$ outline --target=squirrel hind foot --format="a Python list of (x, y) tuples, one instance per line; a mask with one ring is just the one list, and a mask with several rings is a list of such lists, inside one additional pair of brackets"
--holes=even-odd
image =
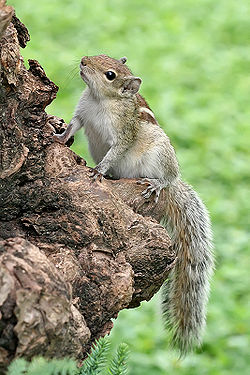
[(64, 133), (60, 134), (55, 134), (54, 132), (53, 136), (53, 140), (56, 142), (61, 143), (59, 144), (64, 144), (66, 143), (68, 139), (65, 137)]
[(92, 178), (92, 181), (97, 181), (102, 182), (102, 181), (104, 177), (104, 175), (95, 168), (91, 168), (89, 174), (90, 178)]
[(148, 185), (146, 189), (141, 193), (144, 198), (147, 199), (151, 197), (152, 193), (156, 192), (155, 193), (155, 203), (157, 203), (161, 192), (164, 187), (166, 187), (166, 184), (161, 181), (160, 179), (148, 178), (144, 178), (142, 179), (137, 181), (138, 184), (142, 184)]

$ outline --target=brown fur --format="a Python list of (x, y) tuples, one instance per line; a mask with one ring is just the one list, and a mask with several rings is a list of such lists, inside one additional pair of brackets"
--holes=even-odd
[(99, 55), (97, 56), (93, 56), (89, 57), (87, 56), (83, 57), (83, 59), (90, 67), (93, 66), (94, 68), (104, 72), (109, 70), (109, 69), (113, 71), (114, 70), (119, 74), (128, 75), (132, 75), (132, 73), (130, 69), (124, 64), (120, 61), (112, 58), (105, 55)]

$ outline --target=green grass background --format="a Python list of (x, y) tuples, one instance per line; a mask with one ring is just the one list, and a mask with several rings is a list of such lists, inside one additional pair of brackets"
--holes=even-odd
[[(130, 363), (131, 375), (150, 375), (181, 374), (198, 375), (250, 374), (250, 317), (249, 272), (250, 268), (249, 251), (249, 219), (250, 199), (249, 195), (250, 83), (250, 0), (102, 0), (91, 1), (73, 0), (44, 0), (37, 2), (30, 0), (9, 0), (9, 4), (15, 6), (17, 15), (27, 25), (32, 39), (22, 52), (25, 58), (37, 59), (44, 68), (47, 74), (60, 88), (57, 98), (48, 108), (48, 112), (69, 121), (84, 85), (78, 74), (78, 67), (81, 56), (105, 53), (116, 58), (127, 56), (129, 65), (134, 73), (143, 79), (141, 92), (146, 98), (176, 149), (184, 179), (194, 186), (208, 206), (213, 223), (217, 269), (212, 284), (212, 291), (209, 305), (207, 328), (203, 347), (180, 362), (176, 353), (170, 351), (161, 321), (158, 295), (137, 309), (122, 311), (115, 323), (111, 336), (113, 346), (122, 341), (129, 343), (131, 352)], [(79, 131), (72, 148), (91, 164), (83, 132)]]

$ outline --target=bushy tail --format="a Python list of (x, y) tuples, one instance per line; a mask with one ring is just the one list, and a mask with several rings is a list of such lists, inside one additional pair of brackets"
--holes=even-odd
[(162, 305), (164, 317), (167, 327), (170, 331), (172, 339), (172, 345), (180, 350), (183, 356), (195, 346), (200, 344), (206, 320), (206, 308), (209, 292), (209, 282), (214, 267), (211, 238), (212, 238), (209, 217), (206, 208), (200, 199), (190, 186), (185, 184), (180, 180), (178, 180), (167, 189), (167, 209), (165, 221), (166, 228), (172, 236), (172, 240), (177, 252), (177, 262), (169, 277), (166, 281), (163, 287), (163, 298)]

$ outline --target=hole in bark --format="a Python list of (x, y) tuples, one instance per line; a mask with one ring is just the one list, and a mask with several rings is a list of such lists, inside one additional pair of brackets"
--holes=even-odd
[(17, 320), (15, 316), (14, 315), (9, 319), (1, 319), (0, 330), (0, 346), (7, 350), (8, 352), (15, 353), (18, 342), (18, 340), (14, 332), (14, 328), (17, 324)]
[(103, 223), (101, 219), (98, 217), (98, 223), (100, 227), (103, 227)]

